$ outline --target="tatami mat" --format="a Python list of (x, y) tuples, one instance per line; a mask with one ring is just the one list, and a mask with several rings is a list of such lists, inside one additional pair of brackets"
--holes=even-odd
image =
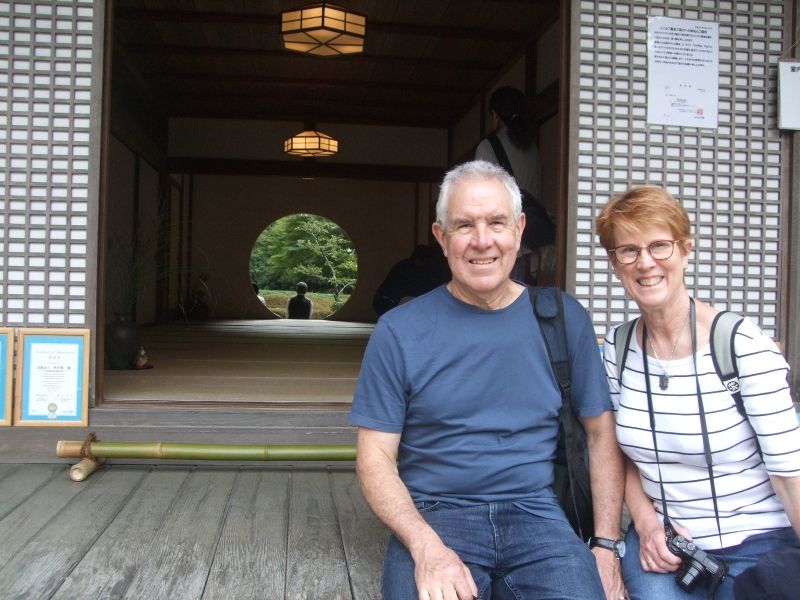
[(188, 324), (178, 323), (143, 328), (143, 343), (153, 368), (144, 370), (104, 370), (104, 400), (120, 402), (163, 402), (347, 403), (351, 401), (365, 346), (373, 328), (372, 324), (319, 321), (272, 320), (268, 321), (219, 321)]

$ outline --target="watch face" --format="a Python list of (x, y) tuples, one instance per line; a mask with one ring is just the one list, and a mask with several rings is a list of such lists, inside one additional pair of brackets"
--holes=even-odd
[(626, 550), (626, 546), (624, 540), (614, 540), (597, 537), (591, 537), (589, 546), (592, 547), (598, 546), (613, 551), (616, 557), (620, 559), (624, 557)]

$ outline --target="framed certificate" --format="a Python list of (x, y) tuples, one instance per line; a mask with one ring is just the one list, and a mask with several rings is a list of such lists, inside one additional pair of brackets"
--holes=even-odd
[(89, 348), (91, 332), (87, 329), (53, 329), (31, 328), (19, 330), (17, 357), (17, 390), (14, 408), (14, 425), (54, 426), (88, 426)]
[(12, 328), (0, 328), (0, 395), (0, 426), (4, 426), (11, 425), (12, 409), (12, 396), (13, 388), (12, 383), (13, 347), (14, 337)]

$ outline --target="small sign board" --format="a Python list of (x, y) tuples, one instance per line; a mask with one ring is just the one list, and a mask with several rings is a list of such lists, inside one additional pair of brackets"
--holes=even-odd
[(778, 70), (778, 128), (782, 130), (800, 130), (800, 84), (800, 60), (784, 60), (779, 61)]
[(88, 426), (89, 353), (90, 333), (88, 329), (55, 329), (32, 328), (19, 330), (17, 357), (17, 390), (13, 425), (49, 426)]
[(716, 129), (718, 124), (719, 34), (719, 25), (715, 22), (681, 19), (668, 17), (650, 17), (648, 21), (648, 94), (647, 123), (654, 124), (708, 128)]

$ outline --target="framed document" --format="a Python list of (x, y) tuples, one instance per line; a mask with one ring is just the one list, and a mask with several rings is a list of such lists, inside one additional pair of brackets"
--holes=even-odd
[(13, 388), (12, 384), (13, 344), (14, 340), (13, 329), (9, 328), (0, 328), (0, 395), (0, 426), (11, 425), (12, 409), (12, 394)]
[(14, 412), (14, 425), (54, 426), (88, 426), (89, 345), (91, 332), (87, 329), (57, 329), (29, 328), (19, 330), (17, 357), (17, 390)]

